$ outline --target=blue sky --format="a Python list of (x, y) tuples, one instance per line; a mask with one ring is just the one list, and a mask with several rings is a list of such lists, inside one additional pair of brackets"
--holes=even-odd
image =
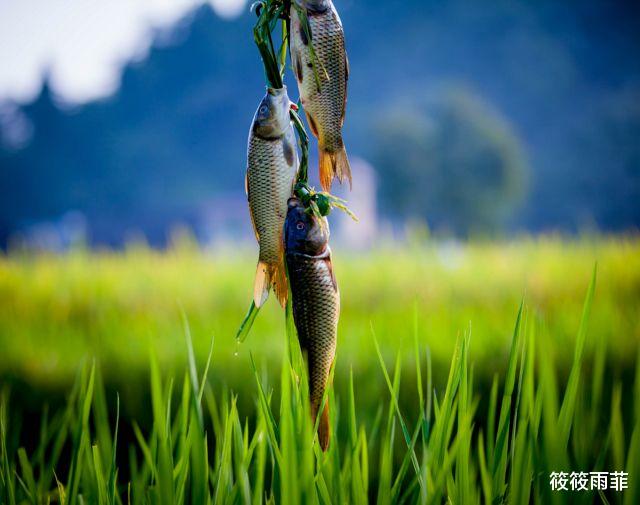
[[(0, 100), (26, 101), (33, 97), (39, 89), (43, 73), (49, 72), (54, 90), (67, 102), (81, 102), (109, 94), (118, 85), (118, 71), (122, 62), (136, 56), (143, 56), (149, 47), (151, 29), (169, 25), (202, 0), (0, 0)], [(220, 15), (231, 17), (239, 14), (245, 6), (247, 0), (208, 0)]]

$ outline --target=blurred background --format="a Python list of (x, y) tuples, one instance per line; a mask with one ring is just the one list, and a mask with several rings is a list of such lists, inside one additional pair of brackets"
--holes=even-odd
[[(356, 247), (369, 247), (382, 236), (402, 237), (410, 223), (444, 236), (502, 236), (523, 232), (615, 232), (637, 229), (640, 219), (640, 10), (637, 2), (594, 0), (580, 2), (373, 0), (340, 0), (336, 2), (346, 31), (351, 70), (345, 139), (355, 172), (354, 192), (346, 195), (363, 222), (354, 228), (337, 216), (335, 237)], [(0, 2), (0, 244), (59, 250), (78, 242), (118, 247), (135, 238), (163, 247), (176, 227), (188, 227), (202, 244), (252, 239), (243, 185), (247, 132), (264, 87), (261, 65), (250, 34), (255, 18), (243, 0), (148, 0), (103, 2), (84, 0)], [(295, 82), (288, 76), (291, 97), (298, 97)]]
[[(630, 386), (640, 335), (640, 62), (640, 4), (629, 1), (334, 0), (345, 27), (351, 70), (344, 136), (354, 172), (353, 192), (334, 187), (361, 219), (356, 225), (337, 211), (331, 216), (333, 260), (343, 296), (335, 390), (344, 395), (353, 368), (360, 401), (374, 414), (384, 385), (371, 339), (372, 325), (389, 360), (400, 350), (413, 372), (413, 331), (431, 348), (436, 386), (445, 379), (456, 337), (469, 331), (478, 387), (488, 394), (492, 378), (505, 365), (516, 314), (523, 295), (546, 356), (554, 355), (562, 371), (570, 365), (585, 293), (595, 261), (600, 271), (587, 345), (599, 355), (607, 348), (608, 380)], [(206, 358), (212, 334), (216, 336), (212, 383), (231, 387), (250, 408), (255, 391), (248, 350), (277, 377), (284, 346), (283, 314), (273, 299), (263, 308), (245, 347), (237, 348), (233, 338), (250, 300), (257, 256), (244, 191), (247, 137), (252, 117), (264, 92), (263, 70), (250, 32), (256, 18), (243, 0), (21, 0), (0, 2), (0, 250), (0, 366), (0, 381), (27, 393), (14, 395), (20, 402), (37, 404), (65, 392), (81, 360), (94, 356), (100, 361), (108, 389), (121, 392), (124, 410), (144, 410), (150, 346), (166, 370), (184, 371), (186, 349), (180, 307), (187, 315), (199, 361)], [(291, 98), (298, 99), (297, 85), (287, 73)], [(410, 387), (401, 400), (411, 407), (416, 403)], [(314, 139), (311, 174), (317, 179)]]

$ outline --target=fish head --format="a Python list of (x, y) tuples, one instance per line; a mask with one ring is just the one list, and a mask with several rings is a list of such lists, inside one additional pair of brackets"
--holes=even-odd
[(254, 117), (253, 128), (255, 133), (264, 138), (277, 138), (282, 136), (290, 126), (290, 111), (291, 103), (288, 96), (286, 86), (279, 89), (267, 88), (267, 92), (261, 101)]
[(293, 197), (288, 200), (288, 209), (284, 227), (285, 241), (285, 248), (287, 252), (301, 253), (312, 256), (316, 256), (325, 252), (328, 246), (329, 236), (329, 229), (327, 220), (324, 218), (319, 218), (312, 213), (307, 211), (298, 198)]

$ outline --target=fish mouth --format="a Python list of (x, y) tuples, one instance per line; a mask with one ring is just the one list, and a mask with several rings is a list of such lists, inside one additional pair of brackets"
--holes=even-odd
[(287, 93), (287, 87), (278, 88), (274, 88), (267, 86), (264, 101), (268, 104), (270, 109), (269, 113), (269, 117), (262, 120), (263, 131), (257, 134), (263, 138), (270, 139), (274, 139), (282, 137), (290, 126), (290, 106), (291, 102)]
[(288, 96), (286, 84), (281, 88), (275, 88), (267, 87), (267, 95), (273, 97), (273, 101), (279, 105), (284, 106), (286, 102), (287, 108), (287, 114), (290, 107), (291, 102)]
[(272, 96), (276, 97), (280, 97), (284, 95), (287, 95), (287, 87), (288, 86), (284, 85), (280, 88), (274, 88), (267, 86), (267, 93)]
[(310, 13), (321, 14), (327, 11), (329, 7), (329, 0), (292, 0), (296, 5), (301, 8), (306, 9), (306, 11)]
[(287, 202), (288, 208), (301, 207), (303, 207), (301, 202), (299, 198), (295, 196), (293, 196), (289, 198)]

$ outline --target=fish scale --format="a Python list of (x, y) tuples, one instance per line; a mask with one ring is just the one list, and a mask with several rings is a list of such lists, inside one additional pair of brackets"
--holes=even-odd
[[(282, 261), (282, 227), (286, 216), (287, 208), (286, 202), (291, 195), (296, 172), (292, 166), (288, 165), (284, 151), (284, 139), (263, 139), (254, 135), (250, 141), (249, 148), (249, 158), (247, 174), (247, 182), (250, 208), (260, 246), (259, 259), (269, 264)], [(287, 141), (291, 146), (295, 145), (290, 137)], [(286, 134), (293, 136), (293, 129)]]
[(335, 354), (337, 339), (337, 329), (340, 307), (339, 292), (332, 273), (329, 247), (321, 256), (310, 256), (296, 253), (287, 255), (287, 263), (292, 293), (294, 318), (301, 346), (307, 353), (311, 405), (317, 413), (322, 400)]
[[(290, 43), (292, 63), (305, 113), (312, 132), (318, 139), (320, 179), (323, 189), (330, 190), (332, 180), (336, 176), (341, 182), (347, 179), (351, 182), (351, 172), (345, 149), (341, 131), (344, 120), (347, 96), (348, 66), (343, 29), (339, 16), (331, 1), (306, 2), (306, 18), (309, 23), (310, 38), (302, 23), (298, 10), (303, 8), (292, 4), (290, 17), (291, 21)], [(316, 59), (311, 54), (312, 46)]]
[(342, 146), (341, 128), (344, 116), (344, 106), (346, 91), (346, 66), (338, 55), (344, 54), (344, 41), (341, 28), (337, 22), (326, 22), (325, 17), (331, 15), (329, 13), (322, 15), (313, 15), (308, 17), (311, 30), (313, 47), (318, 60), (321, 64), (318, 69), (318, 75), (322, 92), (319, 92), (313, 69), (309, 66), (312, 62), (308, 51), (303, 52), (303, 64), (307, 70), (303, 83), (305, 99), (302, 101), (306, 111), (310, 113), (314, 119), (323, 145), (332, 151)]

